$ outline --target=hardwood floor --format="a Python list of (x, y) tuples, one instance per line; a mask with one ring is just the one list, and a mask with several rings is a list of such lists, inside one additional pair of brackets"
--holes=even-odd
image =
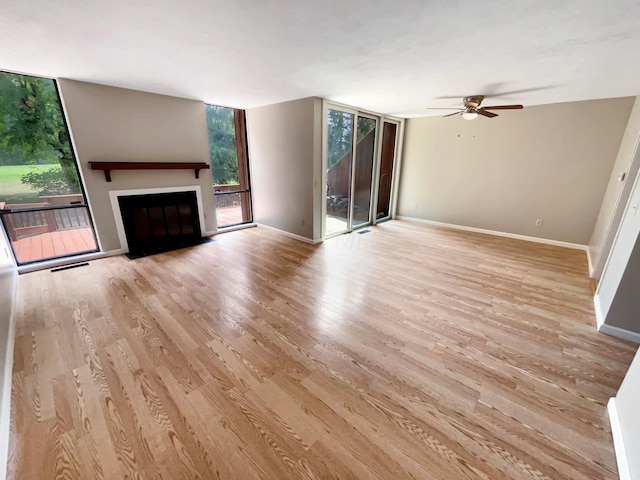
[(8, 477), (15, 479), (366, 479), (605, 479), (616, 478), (615, 459), (605, 404), (618, 388), (637, 346), (596, 332), (585, 252), (396, 221), (370, 228), (370, 233), (341, 236), (314, 247), (257, 227), (217, 236), (212, 243), (131, 261), (122, 256), (93, 261), (90, 266), (53, 273), (45, 271), (20, 276), (12, 399), (12, 431)]

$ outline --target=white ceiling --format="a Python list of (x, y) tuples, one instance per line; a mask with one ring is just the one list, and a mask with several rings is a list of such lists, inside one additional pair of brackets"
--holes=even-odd
[(174, 0), (0, 0), (0, 69), (53, 77), (63, 77), (203, 100), (209, 103), (247, 108), (309, 96), (319, 96), (382, 113), (411, 117), (436, 113), (425, 108), (458, 105), (462, 100), (437, 97), (527, 91), (495, 98), (484, 104), (524, 103), (530, 105), (640, 94), (640, 2), (636, 0), (506, 0), (392, 1), (370, 0), (194, 0), (181, 2)]

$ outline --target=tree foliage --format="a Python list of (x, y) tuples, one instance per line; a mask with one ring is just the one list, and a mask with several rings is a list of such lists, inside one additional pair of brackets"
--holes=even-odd
[[(24, 164), (59, 163), (61, 168), (57, 170), (61, 178), (55, 181), (52, 175), (44, 175), (48, 172), (30, 173), (21, 180), (30, 185), (42, 185), (49, 194), (76, 193), (80, 191), (78, 177), (67, 131), (53, 80), (0, 72), (0, 164)], [(47, 180), (53, 181), (51, 185), (45, 184)], [(56, 186), (60, 187), (64, 191), (56, 191)]]
[(28, 173), (22, 177), (21, 182), (29, 185), (41, 195), (55, 195), (72, 194), (78, 192), (77, 188), (69, 183), (66, 172), (60, 167), (50, 169), (40, 172), (35, 171)]
[(364, 117), (358, 117), (358, 128), (357, 141), (359, 142), (376, 127), (376, 120), (370, 118)]
[(234, 184), (238, 184), (238, 164), (236, 144), (234, 117), (234, 111), (232, 108), (222, 107), (206, 104), (205, 109), (213, 180), (215, 185)]
[(327, 150), (327, 158), (328, 162), (327, 167), (329, 169), (339, 161), (345, 154), (351, 150), (353, 138), (353, 115), (348, 113), (343, 112), (336, 110), (328, 109)]
[[(327, 138), (328, 145), (327, 152), (328, 161), (327, 168), (330, 169), (334, 165), (346, 154), (352, 149), (354, 119), (353, 114), (331, 109), (329, 109), (327, 119), (328, 123)], [(376, 125), (376, 120), (364, 117), (358, 117), (357, 138), (358, 142), (368, 134)]]

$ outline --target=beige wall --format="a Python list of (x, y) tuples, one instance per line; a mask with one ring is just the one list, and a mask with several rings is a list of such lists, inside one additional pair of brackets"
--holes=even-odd
[[(529, 107), (521, 111), (503, 112), (495, 119), (479, 118), (474, 121), (466, 121), (459, 117), (446, 118), (436, 117), (409, 119), (406, 124), (402, 169), (399, 190), (398, 215), (586, 245), (590, 239), (633, 103), (633, 97)], [(543, 219), (543, 227), (534, 227), (537, 218)]]
[(247, 110), (247, 127), (254, 213), (254, 218), (256, 222), (313, 240), (315, 235), (314, 208), (319, 188), (317, 164), (320, 160), (319, 153), (320, 144), (318, 137), (321, 133), (317, 127), (321, 100), (316, 98), (306, 98), (253, 109)]
[[(636, 175), (640, 161), (634, 159), (637, 153), (638, 142), (640, 138), (640, 97), (636, 97), (618, 153), (605, 193), (597, 220), (589, 244), (589, 253), (591, 257), (593, 268), (591, 276), (599, 280), (612, 245), (614, 236), (618, 227)], [(623, 183), (619, 181), (620, 173), (626, 173), (626, 179)]]
[(121, 249), (109, 196), (109, 190), (115, 190), (200, 185), (204, 205), (205, 227), (207, 231), (215, 231), (215, 210), (210, 171), (201, 171), (200, 179), (196, 180), (192, 170), (122, 171), (112, 171), (112, 182), (106, 183), (103, 172), (89, 170), (88, 161), (203, 162), (210, 163), (203, 102), (63, 79), (59, 85), (92, 210), (97, 231), (104, 251)]

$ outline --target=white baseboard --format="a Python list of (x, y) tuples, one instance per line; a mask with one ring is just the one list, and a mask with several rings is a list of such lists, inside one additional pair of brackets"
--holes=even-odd
[(602, 325), (604, 324), (604, 319), (602, 313), (599, 296), (597, 293), (593, 298), (595, 315), (596, 319), (596, 324), (598, 331)]
[(640, 344), (640, 333), (633, 332), (631, 331), (614, 326), (604, 323), (598, 326), (598, 332), (602, 333), (619, 338), (636, 343), (636, 344)]
[(425, 224), (447, 228), (491, 235), (538, 243), (574, 249), (586, 251), (588, 252), (588, 246), (580, 244), (566, 242), (522, 235), (504, 232), (465, 226), (434, 221), (404, 216), (396, 216), (395, 219)]
[(250, 228), (257, 227), (257, 223), (247, 223), (226, 227), (222, 227), (217, 230), (213, 231), (209, 231), (205, 232), (203, 236), (209, 237), (224, 233), (245, 229)]
[(314, 244), (321, 243), (321, 241), (314, 240), (304, 237), (282, 230), (264, 224), (258, 223), (258, 227), (268, 229), (297, 240), (306, 243), (310, 244)]
[(605, 323), (601, 307), (599, 295), (597, 293), (594, 297), (594, 309), (595, 313), (597, 330), (598, 332), (612, 336), (640, 344), (640, 333), (634, 332), (614, 326)]
[(9, 318), (9, 325), (6, 343), (6, 354), (4, 359), (3, 380), (1, 387), (0, 404), (0, 479), (4, 480), (6, 476), (10, 435), (11, 392), (15, 336), (15, 309), (17, 294), (18, 275), (16, 273), (12, 280), (12, 293), (11, 302), (12, 306)]
[(632, 480), (629, 464), (620, 422), (617, 410), (616, 401), (615, 397), (611, 397), (607, 405), (612, 434), (618, 469), (618, 473), (620, 480)]
[(102, 252), (102, 255), (96, 258), (103, 258), (115, 256), (119, 255), (123, 255), (129, 252), (124, 249), (120, 248), (120, 249), (111, 250), (106, 252)]
[(590, 250), (587, 245), (587, 247), (586, 249), (588, 264), (588, 268), (589, 276), (592, 278), (594, 278), (594, 270), (592, 261), (591, 256)]
[(594, 309), (595, 313), (597, 330), (598, 332), (640, 344), (640, 333), (634, 332), (614, 326), (605, 323), (598, 293), (594, 297)]
[(99, 252), (63, 258), (40, 262), (28, 265), (18, 266), (18, 273), (21, 274), (28, 273), (36, 271), (49, 269), (83, 262), (124, 254), (128, 252), (124, 249), (117, 249), (105, 252)]

